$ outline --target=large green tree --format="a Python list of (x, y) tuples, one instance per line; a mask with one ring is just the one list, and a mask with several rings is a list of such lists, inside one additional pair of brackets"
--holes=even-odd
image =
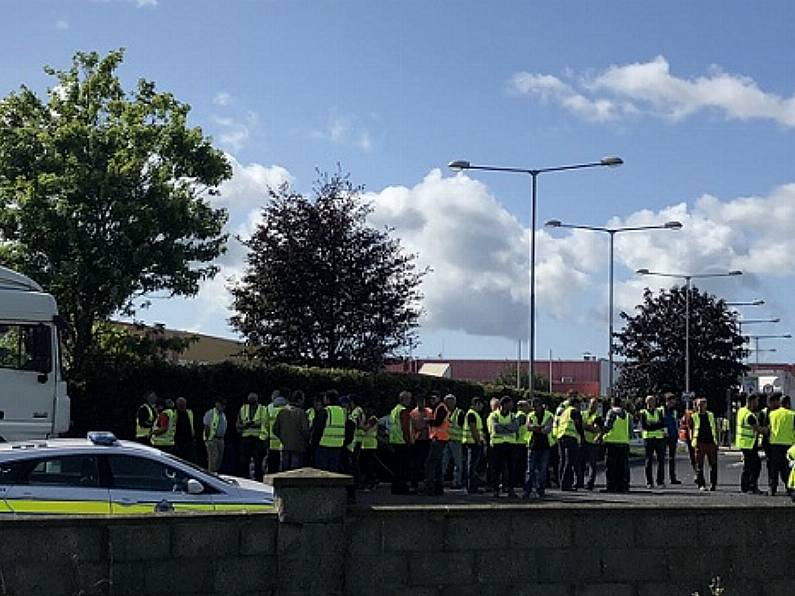
[[(646, 288), (642, 304), (638, 305), (634, 316), (622, 313), (626, 325), (617, 335), (616, 353), (625, 356), (615, 393), (629, 397), (637, 397), (656, 392), (672, 392), (679, 395), (685, 391), (685, 353), (686, 287), (682, 286), (654, 294)], [(708, 399), (715, 408), (725, 403), (727, 390), (736, 387), (744, 369), (742, 361), (745, 354), (744, 342), (738, 330), (736, 314), (727, 308), (725, 301), (693, 287), (690, 292), (690, 367), (691, 391)]]
[(105, 55), (77, 52), (68, 70), (44, 69), (55, 81), (44, 97), (25, 86), (0, 100), (0, 231), (3, 241), (1, 261), (30, 275), (55, 296), (68, 327), (66, 336), (67, 352), (72, 371), (79, 373), (94, 343), (95, 322), (117, 313), (133, 314), (145, 296), (156, 292), (185, 296), (195, 295), (201, 281), (215, 275), (217, 267), (211, 262), (225, 250), (225, 211), (211, 207), (207, 197), (216, 193), (219, 184), (231, 176), (231, 168), (222, 152), (214, 148), (201, 129), (187, 124), (190, 107), (167, 92), (158, 92), (153, 82), (140, 79), (132, 90), (126, 92), (116, 72), (123, 60), (123, 49)]
[(419, 287), (424, 272), (416, 270), (415, 255), (405, 252), (390, 230), (376, 229), (366, 221), (372, 209), (361, 188), (352, 184), (346, 174), (320, 174), (310, 199), (285, 186), (270, 191), (269, 202), (262, 208), (262, 219), (251, 239), (245, 242), (249, 250), (246, 258), (247, 268), (240, 282), (232, 288), (235, 314), (230, 321), (246, 338), (258, 357), (268, 362), (322, 366), (374, 369), (382, 365), (385, 357), (413, 344), (418, 318), (421, 312)]

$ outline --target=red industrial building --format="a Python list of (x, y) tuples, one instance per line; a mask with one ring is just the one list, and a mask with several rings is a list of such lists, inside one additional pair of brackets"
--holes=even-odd
[[(386, 371), (396, 373), (417, 373), (478, 382), (494, 382), (498, 376), (516, 375), (517, 364), (515, 360), (485, 359), (416, 359), (387, 364)], [(563, 393), (572, 390), (585, 395), (597, 396), (606, 394), (609, 362), (607, 360), (588, 357), (582, 360), (536, 360), (534, 369), (536, 373), (548, 379), (552, 378), (552, 392)], [(520, 364), (521, 371), (526, 374), (529, 363), (525, 361)]]

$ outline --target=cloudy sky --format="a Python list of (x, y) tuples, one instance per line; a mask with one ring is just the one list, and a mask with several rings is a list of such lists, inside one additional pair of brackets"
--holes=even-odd
[[(4, 33), (0, 38), (0, 89), (4, 94), (24, 83), (42, 91), (48, 84), (41, 65), (66, 66), (74, 50), (128, 48), (122, 75), (130, 83), (146, 76), (193, 106), (192, 118), (228, 153), (235, 172), (216, 201), (230, 211), (229, 232), (246, 236), (254, 226), (268, 186), (288, 180), (299, 191), (309, 191), (316, 168), (331, 170), (339, 163), (366, 187), (376, 207), (372, 222), (389, 225), (432, 271), (425, 283), (426, 302), (418, 356), (511, 357), (527, 331), (529, 207), (529, 182), (525, 176), (476, 172), (456, 175), (444, 166), (451, 160), (532, 168), (593, 161), (605, 155), (621, 155), (625, 166), (546, 174), (539, 178), (539, 225), (549, 219), (592, 225), (656, 224), (676, 218), (685, 229), (619, 236), (616, 248), (616, 311), (632, 309), (647, 283), (659, 288), (665, 280), (638, 279), (636, 268), (681, 272), (715, 272), (742, 268), (744, 277), (705, 282), (701, 286), (733, 300), (765, 298), (767, 306), (746, 311), (749, 318), (781, 316), (782, 325), (754, 327), (763, 333), (795, 331), (795, 79), (795, 5), (790, 0), (768, 1), (754, 6), (738, 1), (597, 2), (353, 1), (43, 0), (2, 4)], [(607, 242), (603, 235), (538, 228), (538, 353), (566, 357), (607, 353)], [(240, 274), (244, 250), (234, 242), (222, 260), (223, 272), (192, 301), (156, 299), (143, 320), (229, 337), (227, 279)], [(779, 350), (766, 359), (793, 361), (795, 345), (769, 342)]]

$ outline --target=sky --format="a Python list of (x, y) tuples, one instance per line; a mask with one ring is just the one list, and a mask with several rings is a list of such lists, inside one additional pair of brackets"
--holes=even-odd
[[(0, 42), (0, 92), (5, 94), (25, 84), (42, 93), (52, 84), (42, 66), (67, 67), (74, 51), (127, 49), (120, 73), (128, 88), (144, 77), (192, 106), (191, 124), (201, 127), (227, 153), (235, 174), (213, 202), (229, 210), (228, 233), (245, 237), (254, 229), (269, 186), (289, 182), (299, 192), (310, 193), (316, 169), (328, 171), (340, 165), (374, 202), (373, 225), (387, 225), (431, 272), (425, 279), (419, 357), (513, 358), (527, 329), (530, 180), (522, 174), (450, 171), (445, 164), (460, 158), (476, 164), (533, 168), (593, 162), (609, 154), (622, 157), (624, 166), (542, 174), (538, 184), (537, 354), (565, 358), (607, 354), (608, 244), (604, 234), (543, 228), (548, 219), (599, 226), (650, 225), (678, 219), (684, 229), (618, 235), (615, 258), (615, 313), (632, 311), (645, 287), (662, 288), (673, 282), (635, 275), (638, 268), (683, 274), (743, 270), (744, 276), (699, 282), (698, 286), (729, 300), (765, 299), (764, 307), (742, 309), (746, 319), (781, 317), (780, 325), (753, 325), (754, 333), (795, 333), (795, 129), (795, 2), (780, 0), (752, 4), (731, 0), (636, 2), (610, 0), (557, 2), (397, 1), (3, 0)], [(228, 284), (243, 272), (245, 249), (232, 239), (219, 274), (192, 299), (156, 297), (138, 319), (231, 338)], [(768, 339), (760, 360), (795, 361), (795, 343)]]

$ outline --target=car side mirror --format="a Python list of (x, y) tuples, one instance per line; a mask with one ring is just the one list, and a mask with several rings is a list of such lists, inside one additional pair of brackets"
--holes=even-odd
[(200, 494), (204, 492), (204, 488), (201, 482), (194, 479), (187, 479), (187, 493), (193, 495)]

